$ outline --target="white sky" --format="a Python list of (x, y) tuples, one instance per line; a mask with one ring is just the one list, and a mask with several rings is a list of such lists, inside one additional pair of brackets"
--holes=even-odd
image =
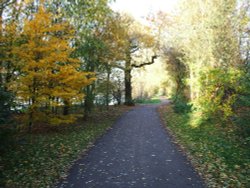
[(158, 12), (159, 11), (170, 12), (174, 11), (174, 8), (180, 0), (115, 0), (115, 2), (111, 4), (112, 9), (116, 11), (126, 12), (130, 14), (135, 17), (135, 18), (140, 20), (144, 18), (150, 13)]

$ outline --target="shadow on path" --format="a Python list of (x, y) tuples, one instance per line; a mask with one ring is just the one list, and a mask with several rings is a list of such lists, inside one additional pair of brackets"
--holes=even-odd
[[(108, 131), (84, 157), (76, 162), (70, 169), (68, 177), (56, 186), (62, 188), (66, 187), (83, 188), (140, 188), (144, 187), (157, 188), (186, 188), (191, 187), (200, 188), (204, 187), (202, 180), (196, 173), (186, 159), (171, 141), (169, 136), (164, 129), (157, 113), (157, 105), (144, 105), (135, 108), (122, 116), (115, 124), (112, 130)], [(167, 103), (167, 100), (162, 103)]]

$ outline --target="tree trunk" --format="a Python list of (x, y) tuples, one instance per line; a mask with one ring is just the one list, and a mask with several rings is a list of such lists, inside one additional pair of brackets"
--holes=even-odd
[(129, 51), (127, 54), (127, 57), (125, 65), (125, 102), (124, 104), (126, 105), (133, 106), (134, 104), (132, 97), (132, 78), (131, 71), (132, 73), (132, 68), (139, 68), (143, 67), (147, 65), (150, 65), (154, 63), (156, 58), (157, 58), (157, 55), (155, 55), (151, 56), (151, 61), (147, 62), (145, 62), (138, 64), (132, 64), (131, 61), (131, 54)]
[(106, 85), (107, 83), (106, 87), (106, 91), (105, 104), (108, 110), (109, 103), (110, 101), (109, 102), (110, 88), (110, 77), (111, 71), (109, 66), (107, 65), (106, 69), (107, 67), (107, 81)]
[(116, 101), (117, 99), (117, 104), (120, 105), (121, 105), (122, 93), (123, 92), (119, 89), (118, 89), (117, 93), (117, 97)]
[[(86, 121), (89, 117), (91, 113), (92, 109), (94, 105), (95, 93), (94, 95), (95, 86), (95, 82), (91, 84), (87, 86), (86, 86), (85, 90), (84, 107), (84, 115), (83, 119)], [(88, 64), (85, 71), (90, 72), (95, 72), (96, 68), (97, 68), (94, 62), (92, 62), (88, 61)]]
[[(3, 30), (3, 26), (2, 17), (3, 11), (4, 10), (0, 9), (0, 37), (2, 37), (3, 33), (2, 28)], [(1, 76), (3, 76), (1, 71), (0, 73), (0, 86), (3, 86), (3, 77)], [(0, 60), (0, 66), (2, 69), (3, 64), (2, 60)]]
[(30, 101), (29, 99), (29, 104), (30, 108), (28, 110), (28, 132), (31, 133), (33, 128), (34, 120), (34, 112), (36, 112), (36, 108), (35, 106), (36, 100), (35, 102), (35, 97), (31, 97)]
[(29, 118), (28, 125), (28, 132), (31, 133), (33, 126), (33, 111), (30, 111), (28, 117)]
[(86, 89), (86, 95), (84, 101), (84, 120), (87, 120), (92, 110), (94, 104), (94, 100), (95, 96), (94, 95), (95, 83), (92, 84), (87, 86)]
[(132, 82), (131, 77), (132, 79), (131, 72), (132, 70), (131, 65), (131, 61), (130, 59), (126, 61), (125, 74), (125, 103), (123, 104), (130, 106), (134, 105), (134, 103), (132, 99)]
[(64, 106), (63, 111), (63, 115), (65, 115), (65, 116), (69, 114), (70, 104), (70, 103), (67, 99), (65, 100), (64, 101)]

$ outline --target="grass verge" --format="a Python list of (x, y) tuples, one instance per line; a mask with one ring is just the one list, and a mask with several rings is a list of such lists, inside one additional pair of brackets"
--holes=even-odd
[(151, 99), (137, 99), (136, 98), (135, 103), (142, 104), (157, 104), (161, 103), (161, 100), (157, 98), (153, 98)]
[(248, 146), (240, 141), (237, 137), (234, 132), (217, 125), (210, 123), (205, 124), (200, 127), (194, 128), (190, 127), (190, 118), (191, 114), (178, 114), (174, 112), (172, 106), (168, 105), (160, 108), (159, 110), (162, 118), (167, 128), (177, 142), (187, 154), (192, 163), (200, 174), (205, 180), (208, 187), (241, 187), (239, 188), (250, 187), (250, 151)]
[(123, 113), (128, 110), (128, 107), (110, 107), (109, 111), (96, 111), (90, 119), (86, 122), (79, 122), (74, 125), (58, 128), (56, 131), (40, 133), (35, 133), (28, 135), (18, 136), (16, 144), (2, 155), (0, 160), (2, 173), (1, 176), (0, 187), (51, 187), (56, 181), (58, 179), (65, 176), (69, 167), (70, 167), (72, 162), (78, 158), (90, 145), (108, 129), (109, 129), (117, 118)]

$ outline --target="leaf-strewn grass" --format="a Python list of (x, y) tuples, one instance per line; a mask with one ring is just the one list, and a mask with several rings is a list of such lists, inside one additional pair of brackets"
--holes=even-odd
[(189, 123), (191, 114), (180, 114), (174, 113), (172, 106), (161, 107), (160, 112), (168, 130), (170, 131), (173, 136), (185, 151), (200, 174), (204, 177), (208, 187), (237, 187), (241, 188), (246, 187), (250, 187), (250, 150), (246, 143), (242, 142), (233, 132), (220, 125), (215, 125), (211, 123), (207, 123), (197, 128), (192, 128)]
[(49, 187), (53, 185), (58, 178), (65, 176), (67, 170), (73, 161), (79, 157), (90, 145), (108, 129), (109, 129), (114, 122), (121, 114), (127, 110), (127, 108), (113, 107), (108, 111), (96, 112), (92, 118), (86, 122), (80, 122), (69, 127), (65, 127), (54, 132), (38, 133), (29, 135), (25, 135), (18, 139), (17, 143), (9, 150), (5, 152), (0, 161), (3, 165), (2, 167), (3, 171), (0, 183), (4, 187)]

